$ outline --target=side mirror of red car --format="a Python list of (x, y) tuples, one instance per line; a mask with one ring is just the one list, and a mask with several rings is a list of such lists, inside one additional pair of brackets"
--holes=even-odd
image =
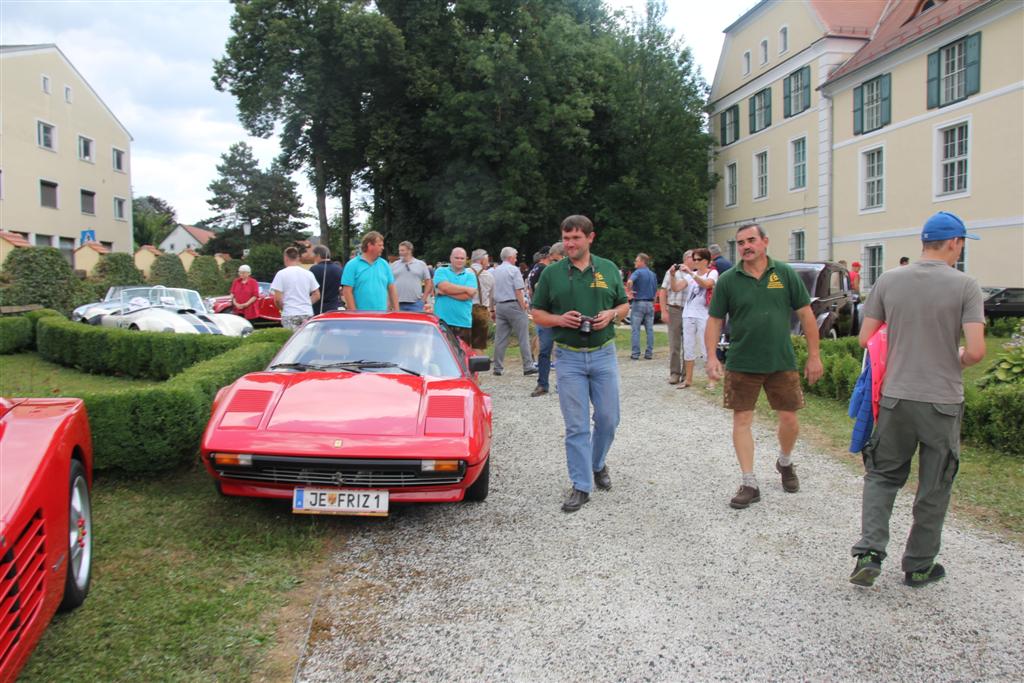
[(468, 359), (468, 368), (471, 373), (484, 372), (490, 370), (491, 364), (491, 359), (487, 356), (473, 356)]

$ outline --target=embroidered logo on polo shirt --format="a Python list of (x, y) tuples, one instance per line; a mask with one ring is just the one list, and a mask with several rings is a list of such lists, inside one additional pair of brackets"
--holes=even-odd
[(767, 285), (767, 289), (785, 289), (783, 284), (776, 273), (772, 272), (770, 275), (769, 280)]
[(603, 288), (607, 290), (608, 286), (603, 276), (600, 272), (594, 271), (594, 279), (589, 287), (594, 288)]

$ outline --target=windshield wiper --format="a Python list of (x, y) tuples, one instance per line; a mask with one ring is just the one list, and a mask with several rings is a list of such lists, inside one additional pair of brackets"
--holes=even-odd
[(334, 368), (339, 367), (347, 369), (353, 369), (358, 372), (363, 369), (396, 368), (402, 371), (419, 377), (421, 373), (411, 369), (400, 366), (396, 363), (383, 361), (357, 360), (355, 361), (341, 361), (321, 366), (317, 366), (318, 368)]
[(281, 368), (288, 369), (307, 370), (317, 367), (306, 363), (292, 362), (287, 363), (280, 363), (272, 365), (267, 369), (271, 370)]

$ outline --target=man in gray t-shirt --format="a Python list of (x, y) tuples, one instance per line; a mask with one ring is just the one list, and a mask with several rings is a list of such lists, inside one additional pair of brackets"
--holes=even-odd
[[(865, 348), (873, 335), (886, 323), (888, 351), (876, 428), (863, 452), (865, 471), (862, 510), (862, 536), (851, 552), (858, 559), (850, 580), (857, 585), (871, 586), (880, 572), (889, 538), (889, 522), (895, 497), (908, 478), (913, 456), (920, 446), (918, 488), (913, 509), (913, 523), (902, 560), (905, 584), (917, 587), (945, 577), (943, 565), (934, 562), (941, 543), (941, 532), (959, 462), (960, 425), (963, 413), (963, 369), (980, 361), (985, 355), (983, 297), (977, 282), (955, 268), (967, 238), (976, 239), (957, 216), (941, 211), (926, 222), (922, 232), (922, 259), (913, 265), (885, 272), (875, 284), (865, 306), (859, 344)], [(961, 331), (966, 339), (966, 347), (959, 346)]]
[(433, 289), (432, 279), (428, 266), (422, 261), (413, 257), (414, 249), (413, 244), (408, 241), (404, 241), (399, 244), (399, 259), (390, 264), (394, 278), (399, 302), (399, 311), (421, 312), (425, 310), (425, 302), (430, 299)]

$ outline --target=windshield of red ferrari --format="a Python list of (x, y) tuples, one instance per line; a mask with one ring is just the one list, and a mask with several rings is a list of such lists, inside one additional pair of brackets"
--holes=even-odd
[(422, 323), (367, 319), (357, 320), (330, 319), (310, 321), (292, 338), (270, 364), (271, 369), (347, 371), (386, 373), (406, 373), (448, 378), (458, 377), (462, 374), (449, 346), (439, 330), (432, 325)]

